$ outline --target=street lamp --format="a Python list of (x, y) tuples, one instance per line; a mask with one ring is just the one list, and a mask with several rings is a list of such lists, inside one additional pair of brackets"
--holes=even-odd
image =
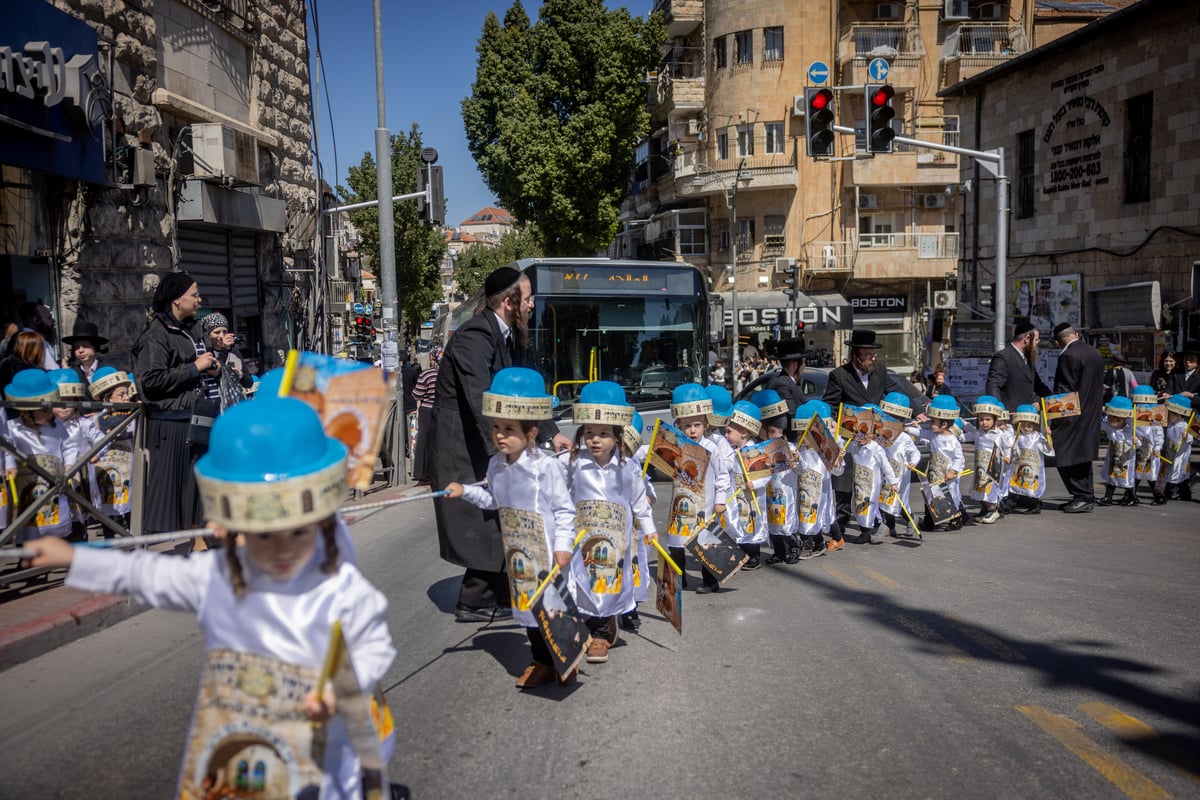
[[(737, 200), (738, 186), (741, 180), (746, 161), (744, 156), (739, 163), (730, 188), (725, 182), (724, 174), (702, 163), (695, 163), (695, 169), (705, 171), (713, 176), (725, 200), (727, 208), (731, 209), (730, 238), (731, 262), (730, 270), (733, 280), (731, 292), (732, 322), (731, 370), (738, 359), (740, 343), (737, 298)], [(708, 184), (697, 174), (692, 181), (693, 186), (701, 187)]]

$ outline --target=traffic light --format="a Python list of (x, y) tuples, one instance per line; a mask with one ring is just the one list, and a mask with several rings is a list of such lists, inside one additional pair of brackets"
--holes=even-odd
[(810, 157), (831, 156), (834, 151), (834, 96), (832, 90), (825, 88), (805, 88), (806, 115), (805, 121), (807, 152)]
[(424, 224), (444, 227), (445, 221), (445, 209), (443, 175), (443, 168), (439, 166), (428, 166), (428, 176), (425, 168), (419, 168), (417, 172), (418, 180), (417, 191), (422, 192), (429, 186), (429, 203), (422, 198), (417, 199), (419, 221)]
[(893, 86), (886, 85), (866, 85), (866, 152), (871, 153), (891, 153), (893, 148), (892, 141), (896, 135), (891, 123), (896, 114), (893, 105), (895, 93)]
[(980, 308), (987, 309), (992, 309), (994, 304), (994, 284), (987, 284), (979, 286), (979, 292), (978, 301)]
[(784, 285), (783, 292), (788, 298), (794, 300), (796, 295), (796, 278), (797, 268), (794, 259), (789, 259), (789, 264), (783, 269), (785, 276), (782, 282)]

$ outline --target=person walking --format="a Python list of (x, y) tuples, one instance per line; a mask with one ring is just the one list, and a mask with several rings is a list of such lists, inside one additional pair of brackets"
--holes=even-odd
[[(455, 331), (446, 344), (439, 369), (431, 421), (432, 462), (431, 481), (434, 486), (481, 481), (486, 475), (490, 457), (495, 448), (490, 423), (483, 414), (483, 397), (497, 372), (516, 364), (525, 344), (527, 319), (533, 304), (530, 279), (513, 266), (504, 266), (491, 273), (484, 281), (484, 307)], [(511, 617), (510, 596), (497, 511), (483, 510), (462, 499), (447, 499), (434, 505), (441, 559), (466, 568), (454, 612), (458, 622), (483, 622)], [(552, 420), (539, 423), (540, 438), (552, 437), (557, 450), (569, 448), (570, 441), (560, 434)]]
[(1062, 323), (1054, 328), (1054, 340), (1061, 348), (1054, 381), (1054, 393), (1076, 392), (1080, 400), (1081, 412), (1078, 416), (1062, 417), (1051, 422), (1058, 472), (1072, 498), (1061, 509), (1068, 513), (1083, 513), (1093, 511), (1097, 502), (1094, 492), (1093, 463), (1099, 455), (1099, 438), (1098, 433), (1103, 406), (1104, 380), (1104, 359), (1095, 348), (1083, 341), (1070, 323)]
[(1137, 380), (1127, 365), (1127, 360), (1119, 353), (1114, 353), (1113, 358), (1114, 365), (1106, 374), (1104, 380), (1104, 401), (1107, 402), (1117, 396), (1129, 398), (1132, 394), (1133, 389), (1138, 386)]
[(993, 355), (990, 362), (986, 382), (985, 394), (999, 399), (1007, 410), (1014, 413), (1020, 405), (1037, 405), (1039, 397), (1051, 394), (1049, 389), (1035, 370), (1040, 333), (1028, 319), (1020, 318), (1015, 321), (1013, 336), (1009, 345)]

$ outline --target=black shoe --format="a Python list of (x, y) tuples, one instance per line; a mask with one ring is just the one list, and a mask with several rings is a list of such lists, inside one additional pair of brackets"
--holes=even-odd
[(1140, 505), (1140, 501), (1136, 495), (1127, 494), (1118, 501), (1118, 504), (1122, 506), (1135, 506)]
[[(1110, 506), (1114, 504), (1114, 501), (1112, 497), (1107, 495), (1098, 500), (1098, 504), (1104, 506)], [(1064, 511), (1069, 511), (1069, 507), (1081, 502), (1082, 501), (1072, 501), (1068, 507), (1064, 507)]]
[(460, 622), (475, 623), (481, 622), (486, 623), (491, 622), (496, 619), (511, 618), (512, 614), (511, 608), (504, 608), (503, 613), (499, 607), (488, 607), (473, 609), (461, 605), (455, 607), (454, 612), (455, 619)]
[(492, 618), (493, 621), (510, 620), (513, 614), (512, 608), (511, 606), (501, 605), (496, 608)]
[(721, 588), (719, 584), (703, 584), (695, 590), (695, 594), (712, 594), (719, 593)]
[(818, 543), (813, 544), (810, 552), (812, 558), (820, 557), (826, 555), (827, 551), (827, 545), (823, 540)]
[[(1067, 513), (1084, 513), (1091, 512), (1096, 505), (1096, 502), (1080, 499), (1072, 501), (1063, 507), (1063, 511)], [(1099, 503), (1106, 505), (1111, 505), (1111, 498), (1107, 504), (1103, 500)]]
[(802, 559), (803, 555), (803, 548), (799, 547), (795, 547), (790, 549), (784, 560), (785, 563), (790, 565), (798, 563), (798, 561)]
[(1167, 502), (1167, 498), (1161, 495), (1156, 495), (1152, 501), (1152, 505), (1157, 506), (1165, 505)]
[(761, 569), (762, 565), (761, 559), (757, 557), (754, 557), (747, 560), (743, 566), (741, 571), (752, 571)]
[(774, 554), (765, 559), (765, 563), (769, 565), (774, 565), (784, 563), (785, 557)]
[(619, 626), (623, 630), (634, 632), (640, 627), (640, 620), (636, 616), (636, 612), (620, 615)]

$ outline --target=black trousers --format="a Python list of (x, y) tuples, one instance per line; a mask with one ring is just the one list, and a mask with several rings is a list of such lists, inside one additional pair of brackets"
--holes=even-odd
[(759, 558), (761, 554), (761, 543), (743, 544), (738, 543), (739, 548), (743, 550), (744, 553), (752, 559)]
[(467, 568), (463, 578), (457, 602), (459, 606), (472, 610), (489, 609), (499, 606), (511, 606), (511, 594), (507, 574), (503, 571), (489, 571)]
[(1080, 500), (1093, 503), (1097, 501), (1094, 492), (1093, 467), (1091, 460), (1081, 463), (1069, 465), (1062, 465), (1057, 468), (1061, 478), (1073, 500)]
[(614, 640), (616, 632), (615, 623), (615, 617), (609, 616), (607, 617), (585, 617), (584, 621), (589, 631), (593, 638), (604, 639), (610, 642)]

